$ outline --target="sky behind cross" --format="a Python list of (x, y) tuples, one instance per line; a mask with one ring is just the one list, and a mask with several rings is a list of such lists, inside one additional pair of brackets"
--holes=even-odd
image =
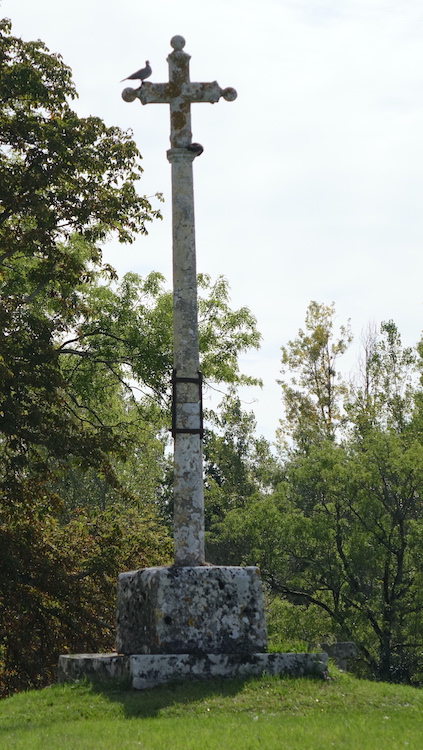
[(166, 81), (171, 36), (184, 35), (193, 81), (218, 81), (221, 87), (234, 87), (239, 94), (236, 102), (192, 107), (193, 140), (204, 145), (204, 153), (194, 164), (197, 270), (229, 278), (233, 306), (247, 305), (256, 316), (263, 339), (262, 349), (243, 358), (243, 370), (264, 379), (264, 388), (242, 393), (256, 413), (259, 431), (272, 441), (281, 413), (280, 390), (275, 381), (279, 376), (280, 346), (296, 335), (310, 300), (335, 304), (341, 324), (350, 316), (356, 342), (367, 323), (395, 319), (407, 346), (418, 342), (422, 331), (423, 159), (423, 7), (420, 0), (266, 0), (216, 0), (200, 4), (191, 0), (157, 0), (153, 3), (136, 0), (78, 0), (63, 5), (48, 0), (2, 0), (1, 12), (13, 21), (13, 33), (27, 40), (40, 38), (72, 68), (80, 99), (73, 105), (80, 116), (95, 114), (108, 123), (132, 129), (146, 170), (140, 188), (143, 194), (165, 193), (164, 221), (151, 226), (150, 234), (127, 249), (110, 242), (105, 248), (105, 259), (115, 265), (121, 274), (129, 270), (145, 275), (151, 270), (162, 271), (171, 285), (171, 218), (168, 116), (159, 108), (128, 105), (121, 98), (122, 78), (150, 61), (153, 82)]

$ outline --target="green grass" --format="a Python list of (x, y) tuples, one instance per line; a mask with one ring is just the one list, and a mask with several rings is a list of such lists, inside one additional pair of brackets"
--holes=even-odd
[(105, 689), (87, 684), (61, 685), (17, 695), (0, 702), (0, 747), (6, 750), (22, 749), (29, 750), (128, 750), (259, 750), (323, 750), (356, 748), (360, 750), (423, 750), (423, 689), (357, 680), (345, 673), (328, 682), (307, 678), (264, 678), (246, 681), (236, 680), (173, 685), (140, 692), (121, 689), (117, 686)]

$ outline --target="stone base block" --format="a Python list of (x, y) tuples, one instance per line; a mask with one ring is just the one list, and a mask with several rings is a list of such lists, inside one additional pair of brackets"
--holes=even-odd
[(321, 644), (321, 648), (323, 648), (326, 653), (328, 653), (329, 657), (333, 658), (337, 667), (343, 671), (347, 671), (348, 665), (348, 659), (353, 658), (357, 656), (357, 648), (355, 642), (336, 642), (332, 644)]
[(169, 566), (148, 568), (121, 574), (118, 580), (116, 630), (116, 650), (123, 654), (252, 654), (266, 650), (267, 638), (261, 581), (259, 571), (257, 567), (209, 566), (184, 567)]
[(63, 656), (59, 657), (58, 682), (71, 682), (85, 678), (89, 680), (103, 682), (113, 679), (125, 680), (136, 689), (148, 689), (167, 682), (219, 678), (248, 678), (252, 676), (271, 675), (283, 675), (300, 676), (316, 673), (322, 674), (327, 666), (327, 654), (293, 653), (268, 654), (258, 653), (246, 657), (239, 654), (205, 654), (201, 656), (190, 654), (165, 654), (146, 655), (92, 654)]
[(132, 678), (129, 658), (123, 655), (115, 653), (105, 654), (98, 654), (86, 654), (60, 655), (58, 663), (58, 682), (73, 682), (82, 679), (86, 679), (90, 681), (107, 682), (111, 680), (121, 681), (132, 685)]

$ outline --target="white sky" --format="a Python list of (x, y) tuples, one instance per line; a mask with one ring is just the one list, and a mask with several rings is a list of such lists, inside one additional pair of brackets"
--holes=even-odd
[(165, 193), (164, 221), (151, 226), (149, 235), (128, 248), (111, 243), (105, 247), (105, 259), (115, 265), (121, 274), (129, 270), (143, 274), (159, 269), (171, 283), (170, 167), (164, 154), (169, 146), (169, 115), (167, 105), (147, 106), (122, 102), (120, 79), (151, 61), (153, 82), (167, 81), (171, 36), (183, 34), (191, 61), (191, 81), (214, 81), (238, 89), (237, 101), (192, 106), (193, 140), (204, 144), (204, 154), (194, 162), (198, 270), (228, 277), (234, 306), (248, 305), (257, 318), (263, 341), (262, 349), (242, 359), (243, 370), (263, 378), (265, 387), (244, 393), (246, 401), (252, 401), (260, 432), (272, 441), (281, 415), (280, 389), (275, 382), (279, 375), (280, 347), (297, 334), (310, 300), (335, 304), (340, 323), (350, 318), (357, 341), (366, 323), (394, 319), (407, 346), (419, 341), (422, 328), (423, 160), (423, 5), (420, 0), (206, 0), (73, 0), (72, 4), (51, 0), (1, 0), (0, 12), (13, 21), (13, 33), (27, 40), (40, 38), (72, 68), (80, 97), (74, 107), (81, 116), (96, 114), (109, 123), (132, 129), (143, 158), (145, 174), (139, 190), (144, 194)]

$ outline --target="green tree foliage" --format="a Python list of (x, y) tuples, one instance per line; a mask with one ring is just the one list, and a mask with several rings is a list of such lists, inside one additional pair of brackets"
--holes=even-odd
[[(239, 397), (231, 392), (223, 401), (218, 412), (209, 415), (209, 427), (206, 431), (204, 441), (205, 495), (206, 547), (207, 559), (216, 564), (238, 564), (243, 554), (243, 538), (245, 541), (245, 528), (239, 529), (239, 535), (234, 526), (228, 534), (227, 525), (230, 521), (232, 511), (240, 511), (249, 503), (272, 490), (280, 477), (281, 472), (268, 443), (264, 438), (257, 438), (255, 434), (256, 424), (253, 413), (244, 412)], [(238, 520), (238, 512), (233, 517)], [(235, 543), (235, 535), (240, 537)]]
[(54, 680), (58, 653), (111, 651), (114, 641), (114, 595), (117, 573), (146, 565), (162, 564), (170, 559), (172, 542), (153, 510), (115, 504), (99, 514), (82, 507), (76, 509), (67, 523), (61, 522), (60, 515), (53, 513), (50, 505), (42, 508), (38, 497), (28, 499), (28, 505), (18, 513), (2, 511), (0, 538), (2, 561), (0, 572), (1, 623), (0, 628), (0, 696), (14, 691), (43, 686)]
[(334, 305), (328, 306), (311, 301), (306, 313), (305, 330), (300, 329), (297, 338), (282, 347), (282, 374), (285, 378), (279, 382), (282, 388), (285, 416), (279, 435), (282, 444), (287, 445), (287, 439), (293, 440), (298, 447), (304, 448), (311, 443), (322, 438), (334, 439), (338, 428), (342, 423), (343, 416), (342, 399), (346, 392), (345, 386), (337, 370), (337, 361), (345, 353), (352, 339), (349, 323), (345, 326), (340, 326), (339, 337), (334, 341), (333, 332), (335, 320), (335, 312)]
[(363, 441), (346, 446), (327, 444), (312, 449), (309, 456), (295, 459), (290, 466), (289, 474), (291, 510), (283, 519), (283, 530), (287, 557), (283, 580), (279, 578), (280, 589), (294, 602), (317, 604), (329, 614), (338, 638), (355, 640), (370, 672), (381, 679), (408, 679), (416, 672), (423, 629), (420, 575), (417, 561), (421, 555), (420, 538), (423, 527), (421, 500), (423, 488), (422, 460), (423, 448), (417, 441), (405, 441), (392, 434), (374, 431)]
[(240, 353), (248, 351), (252, 348), (258, 349), (261, 341), (261, 334), (257, 331), (255, 318), (246, 306), (233, 311), (229, 305), (229, 288), (227, 280), (221, 275), (213, 284), (209, 275), (205, 274), (199, 274), (198, 281), (200, 296), (198, 302), (199, 326), (199, 342), (202, 371), (206, 379), (215, 383), (225, 383), (233, 386), (244, 385), (261, 385), (261, 381), (241, 373), (239, 369), (238, 358)]
[[(154, 272), (143, 279), (135, 274), (127, 274), (121, 281), (90, 285), (84, 292), (84, 314), (69, 339), (64, 339), (58, 348), (66, 381), (66, 391), (73, 396), (73, 410), (91, 426), (103, 431), (106, 425), (117, 433), (121, 446), (111, 459), (121, 486), (132, 495), (142, 495), (139, 502), (165, 503), (165, 516), (171, 515), (171, 500), (167, 485), (171, 484), (171, 473), (163, 453), (170, 427), (171, 374), (173, 358), (172, 337), (172, 294), (165, 288), (163, 276)], [(199, 317), (200, 361), (206, 385), (212, 387), (229, 381), (230, 389), (252, 380), (239, 371), (238, 358), (240, 351), (257, 346), (259, 339), (254, 319), (248, 309), (232, 310), (229, 304), (228, 283), (220, 277), (214, 282), (207, 276), (200, 277)], [(120, 492), (104, 479), (84, 471), (85, 481), (89, 483), (89, 495), (102, 503)], [(81, 476), (67, 470), (65, 480), (71, 495), (77, 494)], [(211, 338), (209, 310), (213, 310), (214, 334)], [(234, 364), (229, 365), (229, 346)]]
[(107, 128), (99, 118), (79, 118), (67, 103), (76, 97), (70, 70), (57, 55), (50, 54), (42, 42), (26, 42), (12, 36), (10, 22), (3, 20), (0, 27), (0, 186), (2, 197), (0, 220), (0, 248), (1, 392), (0, 429), (3, 436), (3, 492), (14, 498), (35, 478), (48, 475), (45, 454), (61, 457), (74, 453), (86, 464), (104, 464), (104, 454), (111, 448), (110, 435), (91, 432), (69, 417), (72, 409), (61, 370), (56, 342), (58, 336), (71, 329), (81, 314), (81, 286), (90, 282), (96, 273), (113, 274), (112, 269), (102, 265), (101, 253), (94, 243), (116, 232), (121, 241), (131, 241), (158, 214), (146, 199), (138, 196), (134, 185), (141, 175), (138, 152), (129, 134), (115, 128)]
[[(41, 41), (27, 42), (12, 36), (10, 22), (4, 18), (1, 23), (1, 81), (0, 85), (1, 111), (0, 115), (2, 215), (2, 260), (18, 254), (34, 261), (36, 248), (39, 254), (32, 276), (43, 284), (45, 275), (51, 280), (52, 270), (61, 268), (56, 245), (75, 231), (90, 241), (104, 240), (112, 229), (118, 231), (120, 241), (132, 241), (136, 233), (145, 231), (145, 222), (151, 220), (154, 214), (148, 201), (137, 194), (135, 184), (142, 174), (138, 161), (139, 154), (130, 133), (126, 133), (115, 127), (108, 127), (97, 117), (80, 118), (71, 109), (68, 102), (77, 96), (69, 69), (58, 55), (51, 54)], [(72, 271), (65, 262), (62, 273)]]
[(361, 376), (357, 383), (351, 384), (349, 398), (346, 403), (346, 407), (349, 412), (350, 422), (355, 426), (355, 430), (362, 434), (373, 427), (386, 428), (400, 434), (412, 419), (416, 396), (416, 352), (410, 347), (403, 348), (400, 335), (393, 321), (381, 323), (380, 336), (370, 328), (364, 338), (363, 343), (364, 356), (361, 363)]
[(283, 522), (288, 567), (280, 588), (294, 601), (316, 603), (330, 615), (337, 637), (357, 640), (362, 657), (371, 673), (382, 679), (420, 679), (419, 656), (420, 644), (423, 639), (423, 621), (421, 617), (421, 589), (418, 562), (421, 552), (423, 477), (423, 447), (413, 428), (413, 395), (411, 371), (415, 357), (410, 349), (403, 349), (396, 326), (391, 322), (382, 324), (379, 338), (374, 338), (367, 350), (362, 382), (349, 387), (345, 383), (337, 394), (336, 413), (347, 415), (343, 420), (344, 431), (334, 443), (331, 433), (326, 440), (316, 440), (307, 451), (298, 450), (298, 443), (294, 448), (287, 466), (290, 509)]
[[(90, 468), (118, 486), (110, 457), (125, 450), (115, 430), (82, 407), (83, 384), (69, 385), (70, 368), (64, 367), (59, 344), (88, 312), (85, 290), (99, 275), (113, 276), (113, 270), (102, 262), (101, 251), (95, 244), (115, 232), (121, 242), (130, 242), (158, 213), (147, 200), (136, 193), (136, 182), (141, 175), (138, 152), (130, 134), (106, 126), (98, 117), (79, 118), (68, 104), (76, 95), (69, 70), (58, 55), (51, 55), (42, 42), (26, 42), (12, 35), (10, 22), (4, 19), (0, 25), (0, 186), (2, 197), (0, 216), (0, 543), (2, 554), (0, 598), (1, 618), (0, 632), (2, 671), (0, 692), (45, 682), (67, 632), (70, 644), (88, 642), (110, 630), (110, 582), (104, 582), (121, 567), (148, 551), (159, 560), (168, 553), (157, 519), (140, 520), (133, 527), (138, 532), (118, 542), (127, 515), (115, 508), (115, 520), (101, 524), (99, 517), (80, 528), (74, 517), (63, 524), (63, 502), (57, 491), (57, 478), (72, 461), (83, 471)], [(96, 562), (101, 546), (112, 537), (111, 559), (100, 575)], [(96, 571), (85, 577), (84, 569)]]

